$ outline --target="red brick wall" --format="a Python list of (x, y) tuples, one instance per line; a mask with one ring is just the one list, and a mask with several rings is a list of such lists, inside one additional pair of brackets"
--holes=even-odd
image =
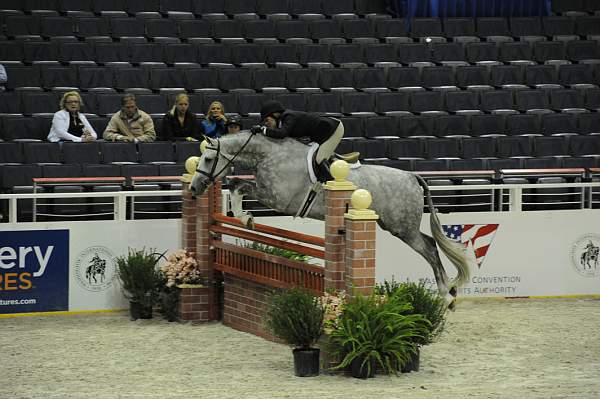
[(209, 320), (209, 289), (205, 286), (200, 288), (182, 288), (180, 292), (180, 301), (178, 307), (180, 320), (185, 321), (204, 321)]
[(370, 295), (375, 285), (375, 269), (376, 263), (375, 258), (376, 222), (373, 220), (356, 220), (346, 219), (346, 271), (345, 275), (346, 281), (346, 285), (348, 292), (361, 293), (364, 295)]
[(263, 319), (266, 306), (266, 298), (268, 294), (273, 289), (262, 285), (225, 274), (224, 295), (223, 323), (228, 326), (238, 330), (254, 334), (270, 340), (277, 341), (274, 337), (265, 330)]

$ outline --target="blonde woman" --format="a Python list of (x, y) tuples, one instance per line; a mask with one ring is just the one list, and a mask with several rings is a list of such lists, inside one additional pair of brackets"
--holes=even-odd
[(174, 106), (165, 115), (162, 122), (161, 139), (165, 141), (179, 141), (183, 140), (192, 141), (198, 141), (201, 137), (201, 131), (195, 114), (191, 113), (189, 110), (189, 96), (185, 93), (181, 93), (176, 96)]
[(225, 111), (224, 107), (222, 103), (218, 101), (213, 101), (210, 105), (207, 111), (205, 120), (201, 124), (201, 129), (203, 134), (209, 137), (213, 138), (217, 138), (227, 133), (226, 123), (227, 119), (225, 115)]
[(59, 105), (61, 109), (54, 114), (51, 128), (47, 139), (52, 142), (66, 141), (81, 142), (93, 141), (97, 139), (97, 134), (87, 120), (85, 116), (79, 112), (82, 105), (83, 105), (81, 97), (79, 93), (75, 91), (71, 91), (65, 93), (62, 97)]

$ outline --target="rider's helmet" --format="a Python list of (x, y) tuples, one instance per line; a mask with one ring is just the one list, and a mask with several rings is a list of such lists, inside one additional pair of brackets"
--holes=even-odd
[(277, 101), (272, 100), (264, 103), (263, 104), (260, 111), (261, 115), (261, 120), (263, 120), (267, 117), (273, 114), (278, 112), (281, 113), (285, 111), (285, 109), (281, 103)]

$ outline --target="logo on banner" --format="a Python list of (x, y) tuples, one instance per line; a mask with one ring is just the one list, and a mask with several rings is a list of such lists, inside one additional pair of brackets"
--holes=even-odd
[(96, 292), (108, 289), (112, 284), (116, 276), (116, 263), (115, 256), (108, 248), (101, 246), (94, 246), (85, 249), (78, 255), (75, 261), (75, 274), (78, 282), (81, 287), (87, 290)]
[(573, 245), (571, 249), (571, 262), (577, 272), (586, 277), (595, 277), (600, 275), (600, 262), (599, 258), (600, 246), (600, 235), (596, 234), (588, 234), (579, 238)]
[(443, 229), (446, 236), (455, 241), (464, 245), (468, 251), (470, 247), (473, 252), (478, 268), (481, 268), (489, 249), (491, 246), (498, 228), (500, 224), (482, 224), (478, 225), (470, 224), (463, 224), (461, 225), (443, 225)]

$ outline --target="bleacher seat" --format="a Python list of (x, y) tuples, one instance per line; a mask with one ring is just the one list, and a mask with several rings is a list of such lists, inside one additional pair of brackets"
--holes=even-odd
[(544, 135), (551, 136), (568, 136), (577, 134), (577, 126), (575, 116), (574, 114), (564, 113), (559, 114), (551, 114), (541, 115), (541, 131)]

